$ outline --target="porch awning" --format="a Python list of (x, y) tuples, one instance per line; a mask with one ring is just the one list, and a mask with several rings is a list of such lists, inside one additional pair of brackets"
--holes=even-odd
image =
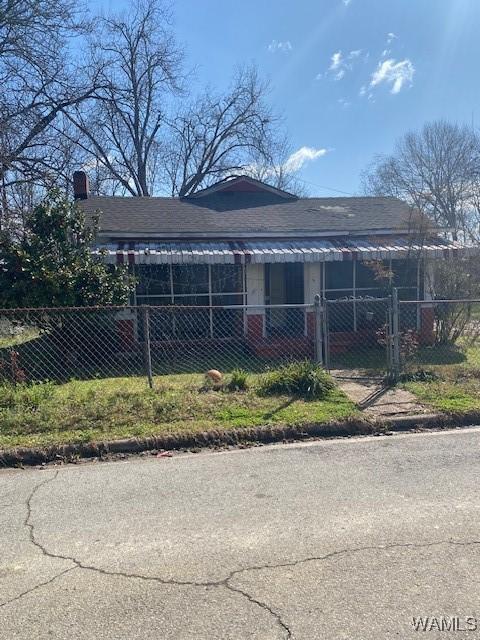
[(109, 263), (162, 264), (235, 264), (293, 262), (310, 262), (383, 260), (405, 258), (418, 254), (441, 258), (457, 255), (463, 256), (479, 254), (479, 248), (439, 239), (421, 244), (413, 244), (406, 238), (377, 239), (341, 238), (337, 239), (258, 241), (164, 242), (139, 242), (98, 244), (93, 252), (104, 256)]

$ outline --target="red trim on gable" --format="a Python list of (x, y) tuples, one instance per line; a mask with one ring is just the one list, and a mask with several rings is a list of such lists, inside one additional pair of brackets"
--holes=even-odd
[(268, 192), (268, 190), (263, 188), (248, 181), (244, 180), (241, 180), (231, 184), (226, 183), (225, 187), (217, 189), (217, 193), (226, 192)]
[(225, 192), (229, 193), (236, 192), (260, 192), (273, 193), (284, 198), (298, 198), (293, 194), (287, 192), (245, 175), (241, 176), (233, 177), (224, 181), (220, 181), (208, 187), (195, 192), (185, 198), (200, 198), (208, 194)]

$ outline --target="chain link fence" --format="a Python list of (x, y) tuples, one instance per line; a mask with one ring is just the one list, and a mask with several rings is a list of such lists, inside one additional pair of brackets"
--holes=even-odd
[(400, 301), (398, 306), (399, 324), (399, 356), (401, 373), (408, 374), (416, 370), (427, 369), (440, 372), (444, 371), (449, 374), (462, 373), (466, 369), (480, 368), (480, 300), (437, 300), (432, 302), (418, 301)]
[(392, 297), (334, 300), (318, 300), (313, 305), (231, 306), (146, 306), (0, 310), (0, 381), (18, 383), (50, 380), (60, 382), (76, 379), (145, 376), (151, 385), (156, 376), (200, 374), (214, 368), (225, 374), (239, 369), (252, 373), (260, 373), (288, 361), (315, 360), (340, 377), (371, 377), (397, 379), (403, 374), (426, 368), (480, 368), (480, 300), (420, 301), (399, 301), (395, 291)]
[(256, 307), (235, 305), (219, 307), (207, 306), (170, 306), (102, 307), (47, 309), (17, 309), (0, 311), (0, 380), (18, 383), (49, 380), (62, 382), (70, 380), (145, 375), (151, 384), (155, 376), (182, 374), (202, 374), (211, 369), (227, 373), (239, 368), (249, 372), (260, 372), (286, 361), (316, 358), (318, 352), (317, 315), (314, 305), (287, 305)]

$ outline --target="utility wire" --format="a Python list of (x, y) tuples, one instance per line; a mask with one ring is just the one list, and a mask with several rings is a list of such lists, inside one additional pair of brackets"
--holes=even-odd
[(341, 190), (317, 184), (302, 178), (296, 177), (297, 180), (324, 190), (331, 191), (345, 195), (351, 196), (355, 196), (355, 194)]

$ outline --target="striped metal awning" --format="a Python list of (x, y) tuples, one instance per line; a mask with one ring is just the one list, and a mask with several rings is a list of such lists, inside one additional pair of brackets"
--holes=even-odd
[(443, 258), (455, 255), (479, 255), (479, 247), (469, 246), (456, 242), (437, 239), (421, 244), (412, 243), (409, 238), (392, 237), (387, 240), (383, 237), (377, 240), (373, 238), (363, 239), (357, 238), (353, 239), (341, 238), (336, 239), (257, 241), (163, 242), (129, 242), (100, 244), (95, 247), (94, 253), (105, 257), (108, 263), (163, 264), (239, 264), (289, 262), (317, 262), (358, 260), (362, 261), (406, 258), (412, 255), (425, 254), (434, 257)]

